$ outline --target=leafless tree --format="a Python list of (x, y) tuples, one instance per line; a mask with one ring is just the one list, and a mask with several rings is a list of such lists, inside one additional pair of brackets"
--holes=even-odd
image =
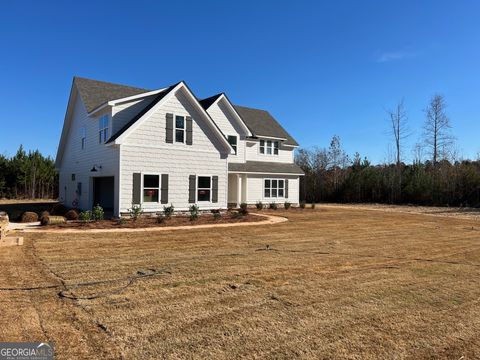
[(434, 165), (436, 165), (440, 159), (447, 157), (453, 143), (453, 138), (451, 135), (451, 128), (450, 121), (446, 113), (446, 104), (444, 96), (439, 94), (435, 94), (430, 101), (429, 106), (425, 109), (426, 119), (424, 125), (424, 137), (425, 143), (430, 152), (431, 158)]
[(386, 111), (389, 117), (390, 126), (391, 126), (390, 132), (393, 137), (395, 144), (395, 155), (396, 165), (400, 166), (401, 162), (403, 141), (412, 134), (408, 128), (408, 119), (404, 103), (404, 98), (395, 106), (394, 110), (388, 110)]

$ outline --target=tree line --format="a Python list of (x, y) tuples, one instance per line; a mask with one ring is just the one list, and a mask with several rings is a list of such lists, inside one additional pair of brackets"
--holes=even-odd
[(409, 130), (407, 113), (403, 99), (393, 109), (386, 111), (395, 158), (384, 164), (374, 165), (357, 153), (351, 158), (343, 151), (339, 136), (334, 136), (328, 148), (298, 149), (294, 160), (306, 172), (301, 185), (301, 198), (309, 202), (371, 202), (395, 204), (409, 204), (447, 206), (467, 206), (480, 207), (480, 160), (457, 160), (454, 137), (452, 136), (450, 120), (446, 112), (446, 102), (443, 96), (438, 94), (433, 96), (424, 112), (425, 118), (421, 136), (412, 150), (413, 160), (408, 165), (403, 161), (405, 140), (414, 133)]
[(31, 199), (40, 198), (56, 198), (58, 194), (58, 178), (53, 158), (43, 156), (38, 150), (26, 152), (21, 144), (15, 155), (11, 157), (0, 155), (0, 198), (27, 198)]

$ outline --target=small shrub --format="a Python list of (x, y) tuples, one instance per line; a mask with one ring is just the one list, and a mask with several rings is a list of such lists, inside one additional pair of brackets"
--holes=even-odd
[(52, 209), (51, 212), (52, 215), (63, 216), (66, 214), (69, 209), (63, 204), (59, 203), (60, 204), (55, 204)]
[(48, 211), (44, 211), (40, 214), (40, 218), (41, 218), (45, 216), (50, 216), (50, 212)]
[(117, 220), (117, 224), (121, 226), (126, 224), (127, 222), (126, 218), (122, 217), (121, 217)]
[(311, 203), (311, 209), (315, 209), (315, 203)]
[(21, 221), (23, 223), (34, 222), (38, 221), (38, 214), (34, 212), (25, 212), (22, 214)]
[(164, 206), (164, 214), (167, 219), (169, 219), (174, 213), (174, 207), (172, 203), (170, 206)]
[(291, 203), (287, 201), (284, 202), (284, 207), (286, 210), (290, 209), (291, 205)]
[(305, 201), (301, 201), (299, 205), (301, 209), (305, 209), (306, 205), (306, 202)]
[(199, 215), (199, 208), (196, 204), (192, 204), (189, 209), (190, 215), (190, 220), (193, 221), (197, 219)]
[(91, 221), (92, 219), (92, 212), (88, 210), (86, 211), (84, 211), (79, 214), (79, 220), (84, 221)]
[(68, 220), (78, 220), (79, 216), (77, 210), (71, 209), (65, 214), (65, 218)]
[(240, 207), (239, 213), (242, 215), (247, 215), (249, 213), (248, 208), (248, 207), (247, 203), (242, 203), (241, 202)]
[(45, 226), (49, 224), (49, 215), (45, 215), (40, 218), (40, 222), (42, 226)]
[(273, 202), (269, 204), (269, 209), (276, 210), (277, 210), (278, 207), (276, 203), (274, 202)]
[(92, 219), (95, 221), (103, 220), (104, 218), (104, 211), (102, 207), (98, 204), (92, 209)]
[(222, 218), (222, 214), (218, 211), (219, 212), (214, 212), (213, 215), (214, 220), (220, 220)]
[(256, 204), (257, 211), (258, 210), (262, 210), (264, 207), (263, 203), (260, 201), (259, 200)]
[(138, 218), (143, 214), (143, 210), (141, 206), (142, 205), (138, 205), (132, 204), (132, 207), (129, 209), (128, 210), (130, 217), (134, 220), (132, 221), (137, 221)]

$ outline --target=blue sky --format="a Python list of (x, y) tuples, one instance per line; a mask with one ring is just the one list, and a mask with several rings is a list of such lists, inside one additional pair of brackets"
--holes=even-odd
[(38, 149), (53, 156), (56, 152), (73, 75), (149, 88), (158, 88), (184, 79), (199, 97), (206, 97), (224, 90), (236, 104), (268, 109), (304, 147), (328, 145), (331, 137), (338, 133), (347, 152), (352, 154), (356, 151), (375, 162), (387, 160), (389, 147), (388, 126), (384, 109), (392, 107), (404, 96), (413, 135), (408, 140), (406, 156), (411, 157), (409, 146), (418, 141), (424, 116), (423, 111), (431, 97), (436, 91), (445, 95), (459, 151), (465, 157), (475, 157), (480, 150), (478, 138), (480, 131), (480, 27), (478, 23), (480, 3), (473, 1), (252, 1), (159, 2), (161, 1), (121, 1), (11, 1), (2, 3), (0, 14), (1, 55), (0, 60), (0, 153), (12, 156), (21, 142), (28, 149)]

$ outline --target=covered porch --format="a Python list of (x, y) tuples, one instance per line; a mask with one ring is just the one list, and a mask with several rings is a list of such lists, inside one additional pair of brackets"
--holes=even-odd
[(238, 207), (243, 202), (247, 202), (247, 178), (246, 174), (232, 173), (228, 173), (228, 194), (227, 199), (228, 207)]

